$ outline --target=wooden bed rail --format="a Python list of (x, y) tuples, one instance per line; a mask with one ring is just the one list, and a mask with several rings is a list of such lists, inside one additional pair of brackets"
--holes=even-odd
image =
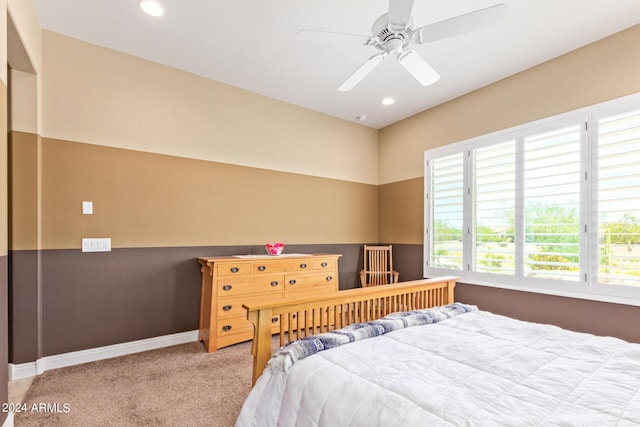
[(395, 311), (407, 311), (454, 303), (454, 289), (457, 277), (446, 276), (437, 278), (417, 280), (382, 286), (351, 289), (337, 292), (333, 295), (314, 298), (290, 300), (272, 304), (260, 304), (242, 305), (248, 312), (247, 317), (255, 325), (252, 345), (253, 363), (253, 373), (252, 382), (254, 385), (273, 353), (272, 343), (273, 324), (279, 322), (280, 345), (307, 336), (339, 329), (352, 324), (375, 320)]

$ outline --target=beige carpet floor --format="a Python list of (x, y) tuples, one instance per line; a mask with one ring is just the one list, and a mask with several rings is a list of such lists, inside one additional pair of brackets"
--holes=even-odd
[(213, 353), (206, 353), (201, 342), (196, 342), (48, 371), (35, 378), (23, 402), (28, 411), (15, 414), (15, 427), (32, 426), (209, 426), (221, 427), (233, 426), (243, 403), (251, 388), (251, 366), (250, 341), (221, 349)]

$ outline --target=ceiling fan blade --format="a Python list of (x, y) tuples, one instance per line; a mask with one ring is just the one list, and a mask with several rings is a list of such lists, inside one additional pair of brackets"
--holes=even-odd
[(424, 86), (430, 85), (436, 82), (440, 77), (438, 73), (416, 52), (412, 50), (406, 50), (397, 57), (399, 62), (418, 82)]
[(368, 44), (371, 38), (370, 36), (355, 34), (331, 32), (311, 30), (300, 30), (297, 34), (298, 39), (305, 41), (323, 42), (346, 43), (359, 43), (364, 45)]
[(419, 28), (415, 29), (412, 37), (414, 43), (419, 44), (430, 42), (485, 28), (497, 23), (507, 15), (507, 7), (504, 3), (489, 7), (465, 14)]
[(355, 87), (359, 82), (382, 62), (386, 58), (387, 54), (385, 53), (381, 53), (371, 57), (366, 61), (352, 74), (338, 87), (338, 91), (343, 92), (349, 91)]
[(395, 27), (402, 28), (406, 27), (409, 22), (414, 2), (414, 0), (389, 0), (389, 10), (387, 19), (391, 27)]

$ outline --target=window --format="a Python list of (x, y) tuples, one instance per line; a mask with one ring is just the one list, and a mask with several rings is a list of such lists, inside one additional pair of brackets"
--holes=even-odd
[(579, 277), (580, 203), (581, 165), (581, 139), (580, 124), (568, 126), (539, 134), (524, 137), (524, 262), (524, 276), (529, 277), (551, 278), (577, 281)]
[(463, 157), (461, 152), (450, 156), (442, 157), (434, 160), (431, 169), (432, 194), (431, 215), (433, 219), (432, 228), (432, 250), (431, 266), (461, 270), (463, 265), (463, 249), (462, 245), (463, 237), (463, 204), (464, 196), (463, 173)]
[(622, 286), (640, 287), (640, 109), (602, 118), (598, 122), (597, 199), (598, 259), (597, 266), (598, 283)]
[(425, 277), (444, 274), (458, 275), (465, 282), (640, 305), (640, 154), (640, 94), (639, 94), (425, 152)]
[(496, 144), (473, 150), (473, 221), (474, 237), (472, 258), (474, 271), (501, 274), (514, 274), (515, 270), (515, 163), (515, 140)]

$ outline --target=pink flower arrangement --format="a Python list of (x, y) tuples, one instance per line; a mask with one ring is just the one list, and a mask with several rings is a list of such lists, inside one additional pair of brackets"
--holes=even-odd
[(265, 246), (266, 250), (269, 255), (280, 255), (283, 251), (284, 247), (284, 243), (267, 243)]

